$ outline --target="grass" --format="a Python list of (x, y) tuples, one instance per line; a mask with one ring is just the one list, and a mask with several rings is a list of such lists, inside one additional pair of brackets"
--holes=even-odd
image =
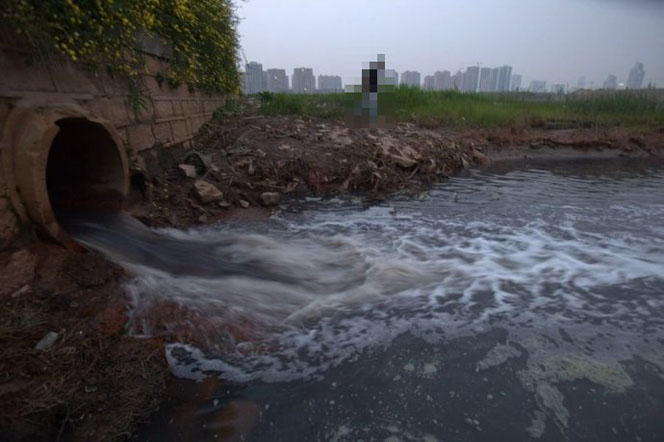
[[(664, 126), (664, 100), (653, 95), (635, 91), (595, 92), (583, 96), (567, 95), (523, 93), (481, 94), (452, 91), (427, 91), (415, 88), (399, 87), (388, 93), (381, 93), (379, 100), (379, 115), (393, 116), (397, 121), (410, 121), (431, 126), (470, 127), (541, 127), (564, 128), (621, 126), (651, 128)], [(362, 96), (357, 93), (306, 95), (296, 94), (276, 94), (264, 92), (258, 95), (261, 113), (272, 115), (294, 115), (313, 118), (338, 119), (352, 115)]]

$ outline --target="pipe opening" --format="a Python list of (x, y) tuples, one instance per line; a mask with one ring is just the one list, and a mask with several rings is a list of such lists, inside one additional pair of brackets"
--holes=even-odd
[(83, 118), (66, 118), (55, 122), (60, 129), (53, 141), (49, 150), (46, 173), (46, 180), (48, 195), (53, 213), (59, 222), (73, 212), (92, 211), (117, 211), (122, 208), (125, 186), (125, 174), (123, 161), (116, 144), (111, 136), (103, 126)]

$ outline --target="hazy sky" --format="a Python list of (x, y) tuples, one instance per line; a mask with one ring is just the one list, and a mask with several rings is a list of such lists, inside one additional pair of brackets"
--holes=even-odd
[(644, 62), (646, 73), (644, 82), (653, 81), (664, 88), (664, 1), (654, 0), (299, 0), (245, 0), (237, 1), (241, 44), (248, 60), (261, 62), (264, 68), (285, 68), (290, 77), (295, 66), (313, 67), (315, 74), (340, 74), (346, 83), (359, 76), (363, 61), (375, 60), (376, 53), (385, 53), (388, 67), (401, 72), (408, 69), (421, 71), (422, 76), (444, 69), (454, 71), (479, 63), (483, 66), (513, 65), (513, 73), (524, 74), (524, 86), (534, 79), (542, 79), (550, 83), (567, 83), (573, 86), (582, 75), (599, 86), (609, 74), (616, 74), (619, 81), (625, 81), (630, 69), (637, 60)]

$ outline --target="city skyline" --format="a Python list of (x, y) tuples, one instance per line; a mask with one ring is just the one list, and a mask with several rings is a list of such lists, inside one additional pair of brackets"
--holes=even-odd
[[(527, 83), (523, 83), (523, 75), (513, 73), (512, 66), (506, 65), (491, 67), (469, 66), (452, 74), (449, 70), (445, 70), (423, 75), (418, 70), (407, 70), (401, 73), (391, 69), (386, 69), (394, 84), (420, 87), (426, 90), (458, 90), (462, 92), (496, 92), (523, 91), (565, 93), (579, 89), (639, 89), (653, 86), (653, 84), (643, 84), (646, 72), (643, 63), (637, 61), (630, 70), (626, 81), (621, 82), (615, 74), (609, 74), (604, 81), (597, 85), (586, 85), (585, 76), (580, 76), (575, 84), (551, 82), (545, 79), (534, 79)], [(263, 91), (278, 92), (293, 92), (298, 93), (343, 92), (345, 87), (353, 84), (343, 83), (341, 75), (319, 74), (317, 79), (313, 68), (301, 67), (293, 69), (293, 82), (289, 84), (289, 78), (285, 69), (271, 68), (263, 71), (261, 62), (251, 61), (245, 65), (243, 92), (250, 94)]]
[(299, 0), (272, 2), (268, 0), (251, 0), (238, 4), (240, 43), (248, 60), (261, 60), (267, 66), (279, 66), (290, 72), (296, 67), (306, 65), (318, 73), (334, 73), (342, 76), (343, 84), (358, 84), (362, 60), (372, 59), (376, 53), (385, 53), (387, 66), (397, 71), (416, 70), (426, 75), (432, 75), (443, 67), (453, 73), (472, 65), (489, 66), (511, 65), (522, 77), (522, 84), (527, 85), (534, 80), (575, 87), (580, 77), (585, 77), (585, 87), (599, 87), (609, 74), (615, 74), (619, 83), (627, 83), (630, 69), (637, 60), (646, 65), (645, 85), (651, 82), (664, 86), (664, 57), (660, 56), (664, 41), (664, 3), (658, 2), (611, 0), (508, 0), (501, 2), (479, 0), (471, 6), (449, 0), (416, 0), (407, 8), (372, 1), (356, 4), (345, 1), (305, 3)]

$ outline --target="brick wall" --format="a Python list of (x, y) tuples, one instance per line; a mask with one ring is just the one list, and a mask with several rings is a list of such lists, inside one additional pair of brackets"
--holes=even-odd
[(192, 138), (202, 125), (210, 119), (214, 110), (225, 103), (223, 96), (207, 94), (199, 91), (190, 91), (184, 84), (174, 89), (158, 82), (159, 76), (168, 72), (167, 50), (155, 40), (145, 40), (143, 47), (145, 52), (145, 65), (140, 73), (141, 94), (143, 106), (132, 106), (129, 99), (130, 91), (128, 82), (111, 76), (103, 72), (86, 71), (81, 65), (51, 54), (36, 54), (20, 48), (25, 47), (6, 31), (0, 29), (0, 137), (8, 114), (16, 103), (25, 99), (41, 103), (75, 103), (90, 113), (90, 117), (106, 119), (114, 125), (126, 145), (128, 156), (133, 160), (145, 161), (154, 165), (154, 159), (163, 155), (155, 150), (166, 149), (182, 149), (190, 146)]
[(13, 110), (19, 106), (33, 108), (47, 108), (73, 105), (90, 119), (106, 121), (115, 128), (124, 145), (131, 168), (139, 168), (149, 175), (177, 163), (191, 144), (191, 140), (202, 125), (211, 118), (214, 110), (224, 104), (224, 97), (190, 90), (185, 86), (174, 88), (159, 83), (158, 79), (167, 73), (169, 68), (168, 51), (159, 41), (144, 39), (145, 64), (140, 71), (139, 80), (142, 87), (142, 106), (131, 106), (129, 82), (125, 79), (118, 78), (103, 72), (88, 70), (83, 66), (52, 54), (35, 53), (12, 31), (0, 26), (0, 141), (0, 232), (0, 251), (17, 235), (20, 223), (27, 220), (25, 211), (17, 201), (9, 177), (4, 174), (11, 165), (1, 159), (6, 158), (4, 149), (11, 149), (7, 141), (17, 128), (9, 127)]

